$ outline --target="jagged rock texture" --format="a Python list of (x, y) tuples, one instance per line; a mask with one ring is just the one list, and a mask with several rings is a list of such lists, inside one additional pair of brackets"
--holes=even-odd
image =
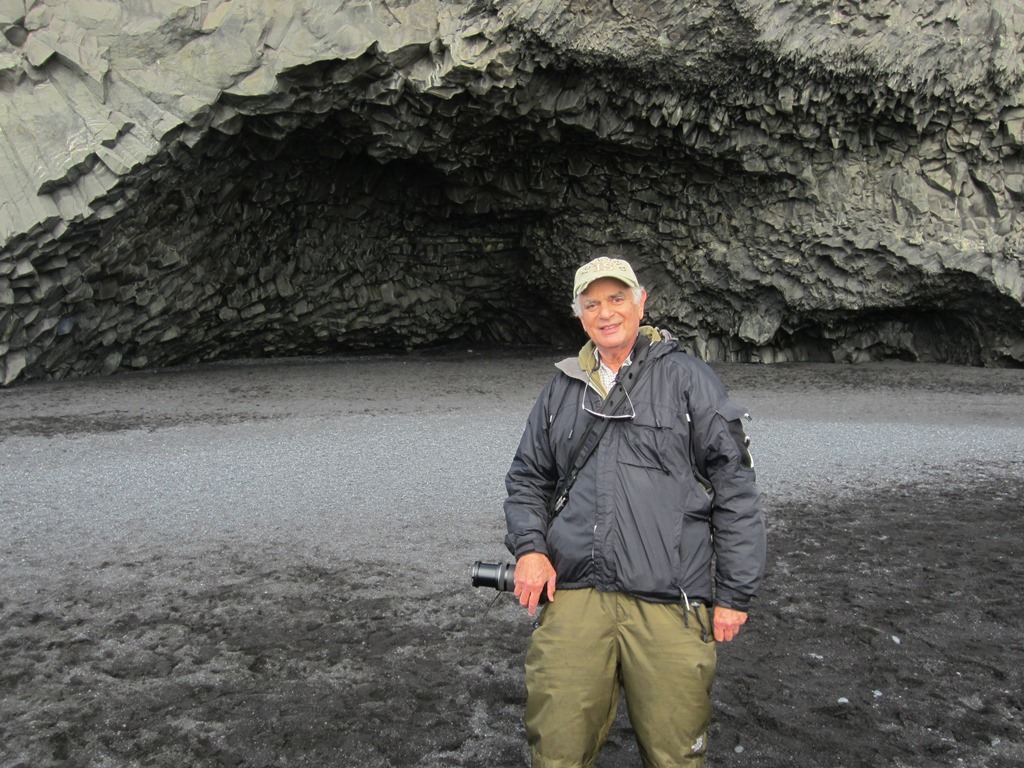
[(995, 365), (1024, 365), (1024, 11), (1013, 1), (884, 2), (721, 0), (703, 3), (612, 0), (606, 2), (382, 0), (360, 2), (0, 0), (0, 384), (245, 356), (280, 356), (372, 348), (407, 349), (441, 343), (566, 343), (579, 337), (566, 296), (573, 269), (602, 247), (616, 247), (632, 259), (651, 294), (648, 313), (706, 359), (764, 361), (905, 359)]

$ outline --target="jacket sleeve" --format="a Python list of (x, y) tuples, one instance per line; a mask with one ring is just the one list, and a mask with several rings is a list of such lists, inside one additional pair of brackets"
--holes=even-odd
[(548, 503), (554, 492), (557, 479), (557, 468), (548, 433), (549, 420), (547, 404), (551, 388), (549, 383), (535, 403), (505, 481), (507, 496), (504, 507), (508, 533), (505, 538), (505, 545), (516, 558), (531, 552), (548, 554), (546, 536), (549, 519)]
[(712, 486), (711, 530), (716, 561), (715, 586), (715, 602), (725, 607), (746, 611), (750, 601), (758, 592), (763, 578), (766, 554), (766, 533), (762, 503), (742, 421), (747, 414), (745, 409), (729, 397), (725, 387), (709, 367), (695, 377), (690, 395), (694, 424), (694, 447), (699, 469)]

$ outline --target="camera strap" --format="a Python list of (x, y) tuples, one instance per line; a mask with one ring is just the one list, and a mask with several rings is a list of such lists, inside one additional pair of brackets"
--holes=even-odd
[[(562, 510), (567, 502), (569, 491), (576, 480), (580, 471), (592, 454), (612, 419), (608, 418), (593, 417), (584, 431), (570, 461), (570, 469), (561, 485), (553, 496), (549, 505), (550, 516), (549, 521), (554, 519)], [(644, 364), (652, 344), (641, 335), (634, 350), (636, 356), (632, 363), (620, 371), (616, 384), (610, 391), (601, 408), (601, 413), (608, 416), (617, 415), (622, 406), (628, 399), (628, 394), (644, 370)]]

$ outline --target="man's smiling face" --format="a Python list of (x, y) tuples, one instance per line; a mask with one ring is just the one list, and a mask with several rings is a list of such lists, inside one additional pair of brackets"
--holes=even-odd
[(591, 283), (579, 296), (582, 326), (606, 362), (615, 366), (619, 365), (629, 353), (637, 337), (646, 299), (646, 292), (642, 290), (640, 301), (634, 304), (632, 288), (614, 278), (601, 278)]

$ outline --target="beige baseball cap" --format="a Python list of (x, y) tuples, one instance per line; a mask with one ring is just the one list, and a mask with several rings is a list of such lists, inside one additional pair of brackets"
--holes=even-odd
[(575, 275), (573, 294), (574, 299), (580, 295), (592, 282), (598, 279), (608, 277), (614, 278), (633, 288), (639, 288), (639, 282), (630, 264), (625, 260), (606, 257), (599, 257), (589, 262), (578, 269)]

